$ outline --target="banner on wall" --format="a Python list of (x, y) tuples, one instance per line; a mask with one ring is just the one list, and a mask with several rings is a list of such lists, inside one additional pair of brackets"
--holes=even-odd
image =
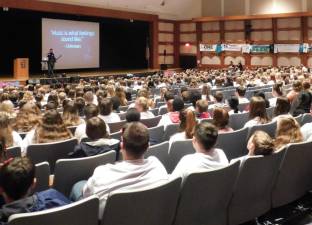
[(253, 53), (270, 53), (271, 46), (269, 45), (252, 45), (251, 48), (250, 52)]
[(242, 51), (242, 44), (222, 44), (222, 51), (231, 51), (238, 52)]
[(274, 47), (274, 53), (299, 53), (300, 51), (300, 46), (302, 45), (298, 44), (275, 44)]
[(200, 51), (203, 52), (215, 52), (217, 47), (217, 45), (213, 44), (200, 44), (199, 47), (200, 47)]

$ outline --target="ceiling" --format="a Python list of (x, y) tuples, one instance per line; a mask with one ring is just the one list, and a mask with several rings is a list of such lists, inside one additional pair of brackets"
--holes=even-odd
[(124, 10), (128, 11), (141, 12), (160, 15), (159, 16), (164, 19), (174, 19), (178, 20), (185, 19), (190, 19), (196, 17), (201, 17), (201, 12), (202, 0), (165, 0), (165, 6), (160, 5), (163, 0), (42, 0), (40, 1), (56, 2), (60, 3), (81, 5), (86, 6), (99, 7), (103, 8)]

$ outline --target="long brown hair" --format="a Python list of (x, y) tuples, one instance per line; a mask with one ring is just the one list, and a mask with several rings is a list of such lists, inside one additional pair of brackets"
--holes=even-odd
[(125, 92), (123, 88), (121, 87), (117, 87), (115, 91), (115, 96), (119, 99), (121, 106), (125, 106), (127, 105), (127, 101)]
[(79, 116), (78, 108), (74, 101), (69, 101), (64, 107), (63, 115), (62, 116), (65, 126), (76, 126), (80, 124), (81, 120)]
[(15, 123), (13, 126), (14, 130), (15, 130), (18, 132), (28, 132), (36, 126), (39, 122), (41, 118), (41, 112), (40, 110), (35, 103), (31, 102), (27, 102), (29, 103), (24, 104), (20, 110), (19, 111), (16, 118)]
[(275, 141), (275, 145), (276, 149), (279, 149), (286, 145), (290, 143), (295, 143), (302, 142), (303, 140), (303, 136), (300, 130), (300, 126), (297, 121), (294, 118), (287, 116), (280, 118), (277, 123), (276, 137)]
[(179, 118), (180, 116), (180, 127), (179, 125), (180, 132), (185, 132), (185, 136), (189, 139), (193, 137), (194, 133), (194, 129), (197, 124), (196, 117), (195, 113), (191, 110), (185, 110), (181, 112)]
[(71, 132), (66, 127), (64, 123), (60, 114), (55, 110), (48, 110), (44, 115), (40, 123), (36, 129), (34, 139), (35, 143), (47, 143), (64, 140), (70, 139), (72, 136)]
[(225, 109), (221, 108), (215, 108), (213, 114), (213, 123), (218, 129), (218, 130), (227, 128), (229, 123), (229, 115), (227, 111)]
[(3, 147), (12, 147), (13, 145), (13, 140), (12, 129), (10, 124), (10, 120), (7, 114), (2, 112), (0, 112), (0, 138), (1, 142), (6, 146)]
[(262, 97), (256, 96), (255, 96), (251, 98), (250, 105), (249, 118), (251, 119), (255, 119), (253, 118), (259, 117), (260, 119), (260, 121), (258, 121), (262, 124), (268, 123), (269, 121), (269, 119), (266, 112), (266, 105), (265, 101)]

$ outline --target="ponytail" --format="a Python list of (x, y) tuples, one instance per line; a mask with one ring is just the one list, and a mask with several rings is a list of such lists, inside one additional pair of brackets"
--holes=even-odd
[(195, 113), (191, 110), (185, 110), (181, 112), (180, 113), (180, 131), (184, 131), (185, 133), (186, 138), (190, 139), (193, 137), (194, 133), (194, 129), (197, 123), (196, 118), (196, 117)]

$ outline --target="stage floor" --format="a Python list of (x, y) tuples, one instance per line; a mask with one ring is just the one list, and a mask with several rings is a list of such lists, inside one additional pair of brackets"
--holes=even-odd
[[(121, 70), (101, 71), (91, 71), (85, 72), (87, 71), (75, 72), (66, 72), (66, 77), (74, 76), (87, 77), (101, 76), (105, 77), (121, 75), (128, 74), (135, 74), (154, 73), (155, 73), (161, 70), (159, 69), (138, 69), (136, 70)], [(6, 82), (21, 81), (25, 81), (25, 79), (16, 79), (11, 75), (2, 75), (0, 78), (0, 82)], [(28, 79), (40, 79), (49, 78), (43, 74), (31, 74)], [(171, 70), (179, 70), (179, 68), (171, 68), (173, 69), (168, 69)], [(56, 74), (64, 74), (62, 73), (58, 73), (56, 70)]]

